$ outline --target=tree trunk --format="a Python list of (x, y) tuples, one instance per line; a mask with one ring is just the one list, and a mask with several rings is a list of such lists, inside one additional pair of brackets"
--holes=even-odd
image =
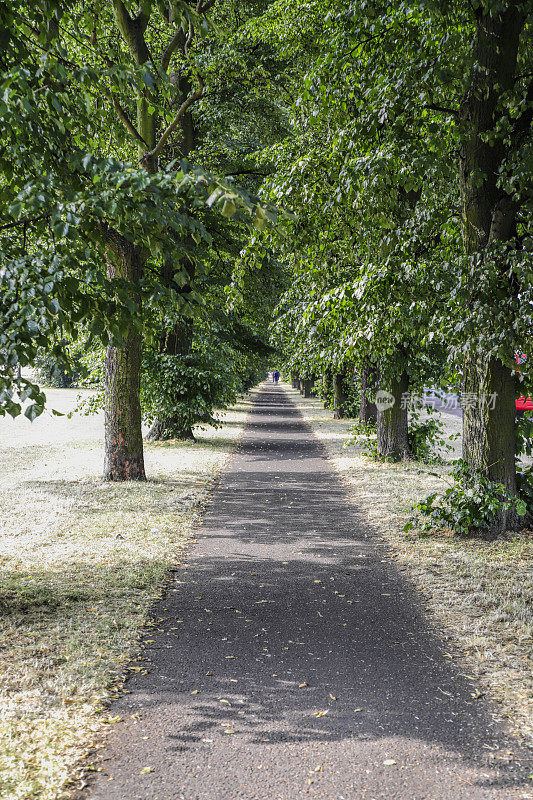
[[(109, 481), (146, 480), (144, 465), (140, 399), (140, 382), (142, 339), (140, 300), (139, 294), (134, 290), (132, 299), (138, 308), (139, 319), (130, 322), (124, 337), (123, 348), (108, 344), (105, 361), (105, 450), (103, 479)], [(107, 273), (109, 279), (120, 278), (138, 287), (144, 266), (138, 248), (117, 234), (113, 238), (113, 245), (108, 246)]]
[(367, 425), (376, 425), (377, 421), (377, 408), (374, 402), (370, 401), (368, 395), (376, 390), (377, 386), (377, 375), (375, 369), (367, 364), (364, 364), (361, 371), (361, 390), (359, 414), (359, 423)]
[[(516, 379), (512, 371), (495, 358), (475, 357), (470, 350), (466, 355), (463, 388), (463, 457), (470, 467), (481, 472), (494, 482), (502, 484), (513, 496), (517, 493), (515, 456), (515, 400), (517, 392)], [(487, 531), (495, 536), (517, 526), (520, 520), (514, 508), (498, 511)]]
[[(460, 177), (461, 182), (463, 243), (466, 255), (482, 254), (493, 241), (506, 241), (515, 234), (516, 204), (497, 187), (500, 168), (506, 156), (506, 146), (502, 137), (493, 142), (485, 140), (485, 134), (494, 129), (498, 116), (498, 104), (501, 93), (513, 88), (519, 41), (525, 18), (515, 3), (511, 3), (500, 15), (481, 10), (477, 16), (472, 68), (461, 108), (461, 119), (467, 133), (461, 150)], [(504, 366), (502, 361), (479, 349), (472, 341), (465, 353), (463, 379), (463, 457), (470, 468), (481, 471), (489, 479), (501, 483), (512, 493), (516, 494), (515, 439), (515, 381), (510, 369)], [(490, 528), (494, 535), (516, 525), (516, 514), (512, 511), (496, 512)], [(511, 296), (518, 291), (507, 276), (508, 265), (501, 264), (499, 290), (503, 296)], [(476, 300), (474, 287), (472, 301)]]
[(332, 373), (330, 368), (326, 368), (323, 374), (322, 385), (322, 397), (324, 401), (324, 408), (328, 408), (329, 404), (329, 400), (332, 390)]
[(312, 379), (307, 378), (302, 381), (303, 387), (303, 394), (304, 398), (310, 398), (311, 396), (311, 391), (314, 382), (313, 379)]
[(345, 417), (345, 411), (344, 404), (346, 400), (346, 395), (344, 389), (344, 373), (334, 373), (333, 378), (333, 404), (334, 418), (339, 419)]
[(291, 376), (291, 385), (293, 389), (297, 389), (299, 386), (299, 378), (298, 373), (292, 371)]
[(152, 425), (146, 437), (148, 441), (166, 441), (174, 439), (196, 442), (192, 428), (189, 426), (184, 427), (178, 418), (172, 417), (167, 419), (156, 419)]
[[(145, 33), (149, 25), (150, 11), (148, 6), (135, 18), (130, 17), (124, 3), (113, 3), (113, 10), (117, 26), (135, 62), (140, 65), (153, 60), (145, 40)], [(143, 93), (137, 95), (136, 103), (137, 113), (137, 128), (141, 138), (138, 144), (139, 158), (147, 171), (153, 173), (158, 170), (158, 162), (147, 155), (155, 148), (157, 131), (160, 120), (157, 113), (152, 107), (156, 105), (150, 89), (146, 88)], [(184, 429), (177, 418), (156, 419), (148, 435), (148, 440), (175, 438), (194, 438), (191, 427)], [(173, 141), (173, 146), (181, 157), (186, 158), (195, 146), (195, 133), (192, 115), (190, 109), (182, 116), (177, 133)], [(178, 355), (190, 352), (190, 336), (188, 346), (182, 345), (183, 329), (188, 330), (187, 324), (179, 320), (173, 331), (164, 333), (162, 338), (165, 342), (161, 352)], [(173, 53), (179, 50), (185, 54), (188, 38), (185, 31), (178, 31), (162, 54), (160, 68), (163, 72), (167, 72)], [(192, 89), (192, 85), (187, 75), (180, 77), (177, 72), (169, 75), (169, 81), (176, 89), (173, 105), (177, 109)], [(176, 265), (168, 261), (163, 264), (161, 278), (163, 283), (172, 280)], [(186, 268), (192, 280), (195, 266), (190, 261)]]
[(408, 418), (407, 404), (402, 402), (402, 395), (409, 391), (409, 380), (408, 375), (405, 370), (398, 379), (393, 379), (390, 390), (395, 402), (391, 407), (382, 410), (378, 404), (377, 411), (377, 451), (379, 456), (396, 461), (409, 457)]

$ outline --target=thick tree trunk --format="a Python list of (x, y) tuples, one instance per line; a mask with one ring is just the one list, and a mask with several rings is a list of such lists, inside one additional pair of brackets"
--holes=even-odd
[(332, 390), (332, 373), (330, 368), (326, 368), (323, 374), (322, 381), (322, 396), (324, 403), (324, 408), (328, 408), (329, 404), (329, 400)]
[[(140, 318), (137, 325), (132, 320), (125, 335), (123, 347), (108, 346), (105, 361), (105, 450), (103, 479), (109, 481), (145, 480), (140, 399), (140, 382), (142, 339)], [(136, 286), (140, 281), (143, 265), (139, 250), (124, 238), (116, 235), (108, 249), (108, 275), (110, 279), (121, 278)], [(133, 299), (140, 312), (140, 297), (135, 291)]]
[[(500, 137), (493, 143), (485, 134), (494, 129), (497, 120), (499, 96), (513, 86), (520, 34), (525, 18), (516, 3), (510, 3), (504, 13), (496, 14), (480, 11), (477, 17), (472, 68), (461, 108), (462, 124), (467, 132), (461, 151), (460, 177), (461, 181), (463, 242), (466, 255), (482, 254), (493, 241), (506, 241), (515, 234), (516, 205), (511, 198), (503, 194), (498, 185), (500, 168), (506, 156), (504, 140)], [(465, 353), (463, 381), (463, 456), (469, 467), (480, 471), (490, 479), (503, 484), (512, 494), (516, 493), (515, 440), (515, 382), (511, 371), (500, 360), (480, 351), (473, 342)], [(491, 524), (491, 533), (498, 534), (516, 524), (515, 512), (497, 512)], [(502, 263), (499, 292), (509, 296), (518, 291), (507, 278), (508, 265)]]
[(339, 419), (345, 417), (345, 409), (344, 405), (346, 401), (346, 396), (344, 388), (344, 373), (334, 373), (333, 378), (333, 404), (334, 418)]
[(375, 392), (377, 385), (377, 376), (375, 368), (368, 365), (364, 364), (361, 371), (361, 389), (359, 415), (359, 423), (367, 425), (376, 425), (377, 421), (377, 408), (374, 402), (369, 399), (369, 394)]
[(176, 439), (186, 441), (195, 441), (194, 433), (190, 426), (183, 427), (181, 422), (178, 418), (173, 417), (166, 419), (156, 419), (152, 425), (146, 437), (148, 441), (166, 441)]
[(292, 371), (291, 376), (291, 385), (293, 389), (298, 389), (299, 385), (299, 378), (298, 373)]
[(307, 378), (302, 381), (303, 385), (303, 394), (304, 398), (310, 398), (311, 396), (311, 392), (314, 382), (315, 381), (312, 379)]
[[(516, 378), (512, 371), (495, 358), (475, 357), (470, 350), (466, 357), (463, 385), (463, 457), (472, 469), (479, 470), (491, 480), (504, 485), (512, 495), (516, 495), (515, 436), (515, 418)], [(520, 521), (515, 509), (501, 510), (495, 516), (487, 532), (497, 535), (516, 526)]]
[(409, 380), (408, 375), (405, 370), (398, 379), (392, 381), (390, 391), (394, 399), (393, 407), (381, 410), (378, 404), (377, 413), (377, 452), (380, 457), (387, 458), (398, 461), (409, 457), (408, 422), (407, 404), (402, 402), (402, 395), (409, 391)]
[[(145, 39), (145, 34), (149, 26), (151, 10), (149, 4), (145, 4), (137, 16), (131, 17), (124, 3), (112, 3), (116, 24), (129, 50), (132, 59), (139, 65), (153, 60)], [(146, 87), (143, 92), (138, 94), (136, 99), (137, 115), (137, 129), (140, 136), (138, 151), (141, 162), (149, 173), (155, 173), (159, 167), (157, 161), (149, 155), (156, 145), (157, 133), (161, 120), (154, 108), (157, 104), (151, 90)], [(189, 109), (180, 119), (179, 126), (172, 143), (177, 155), (186, 158), (195, 146), (195, 133), (192, 114)], [(179, 420), (171, 417), (171, 419), (156, 419), (148, 435), (148, 439), (194, 438), (190, 427), (184, 430)], [(178, 51), (185, 55), (190, 39), (185, 31), (178, 31), (162, 53), (159, 68), (167, 74), (173, 54)], [(176, 110), (193, 89), (189, 78), (186, 74), (180, 77), (178, 72), (168, 76), (170, 83), (176, 88), (173, 104)], [(163, 283), (173, 278), (176, 265), (168, 261), (163, 265), (161, 278)], [(174, 331), (164, 333), (162, 338), (169, 342), (181, 338), (181, 320)], [(176, 355), (188, 352), (189, 348), (185, 349), (178, 343)], [(165, 346), (163, 352), (174, 354), (171, 345)], [(187, 266), (190, 276), (194, 269), (191, 263), (191, 270)]]

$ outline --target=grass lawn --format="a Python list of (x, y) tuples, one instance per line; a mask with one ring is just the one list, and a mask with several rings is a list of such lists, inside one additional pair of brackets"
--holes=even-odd
[[(103, 456), (103, 422), (101, 416), (54, 417), (48, 412), (31, 424), (26, 418), (0, 420), (0, 798), (49, 800), (65, 796), (76, 779), (76, 764), (110, 720), (105, 708), (131, 658), (139, 648), (138, 639), (152, 601), (161, 591), (166, 571), (180, 562), (213, 476), (222, 468), (241, 431), (250, 404), (246, 400), (222, 415), (223, 427), (196, 431), (197, 444), (165, 442), (146, 446), (147, 484), (104, 484), (100, 479)], [(48, 390), (49, 407), (65, 412), (75, 407), (78, 390)]]
[[(304, 400), (298, 392), (286, 386), (287, 391), (297, 403), (319, 439), (323, 443), (347, 487), (353, 501), (390, 547), (391, 554), (422, 594), (430, 614), (450, 644), (450, 656), (462, 660), (466, 672), (476, 678), (496, 703), (511, 729), (523, 740), (533, 747), (533, 667), (531, 656), (533, 651), (532, 576), (533, 552), (533, 532), (527, 531), (493, 542), (460, 538), (444, 533), (423, 536), (412, 531), (408, 535), (402, 530), (412, 505), (433, 491), (442, 491), (446, 486), (444, 479), (450, 470), (449, 464), (437, 467), (411, 462), (397, 464), (376, 462), (364, 455), (363, 437), (356, 437), (353, 445), (344, 445), (355, 437), (350, 432), (354, 420), (334, 420), (331, 411), (323, 409), (323, 403), (315, 399)], [(448, 435), (461, 431), (461, 420), (443, 412), (441, 416)], [(460, 455), (460, 442), (456, 441), (449, 459)], [(432, 477), (428, 472), (437, 472), (441, 477)]]

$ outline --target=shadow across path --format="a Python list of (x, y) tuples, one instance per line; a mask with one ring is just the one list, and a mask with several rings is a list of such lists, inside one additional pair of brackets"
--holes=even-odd
[(350, 504), (319, 443), (281, 387), (264, 385), (258, 394), (242, 441), (214, 490), (187, 564), (173, 573), (167, 594), (154, 610), (157, 625), (145, 652), (146, 675), (137, 674), (128, 681), (128, 692), (114, 704), (113, 713), (123, 716), (103, 756), (102, 769), (88, 793), (92, 800), (291, 800), (301, 797), (343, 800), (433, 800), (527, 798), (527, 771), (521, 755), (510, 756), (508, 742), (467, 676), (461, 673), (424, 617), (418, 597), (387, 556), (378, 539)]

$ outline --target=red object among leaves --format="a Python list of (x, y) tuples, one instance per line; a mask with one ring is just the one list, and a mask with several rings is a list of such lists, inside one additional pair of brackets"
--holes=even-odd
[(533, 410), (533, 401), (531, 397), (526, 398), (523, 394), (516, 401), (516, 410), (523, 411), (529, 410)]
[[(517, 411), (528, 411), (533, 410), (533, 402), (532, 398), (521, 395), (516, 401), (515, 405)], [(521, 365), (525, 362), (526, 358), (523, 354), (518, 353), (516, 356), (516, 361), (517, 365)]]

